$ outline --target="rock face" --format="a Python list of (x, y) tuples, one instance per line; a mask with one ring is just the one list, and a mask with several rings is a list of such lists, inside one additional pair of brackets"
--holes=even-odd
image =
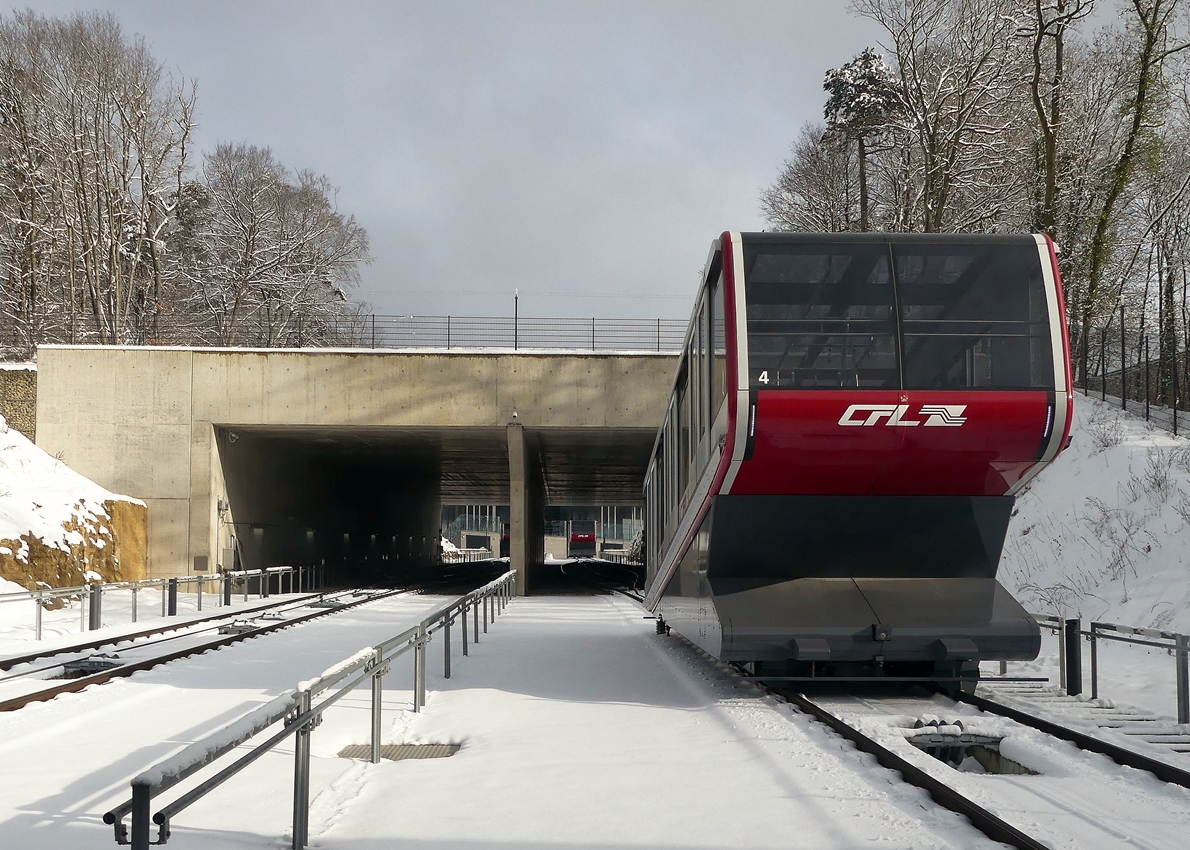
[(31, 440), (35, 440), (37, 370), (30, 364), (0, 364), (0, 416), (4, 417), (10, 427), (15, 429)]
[(106, 491), (35, 446), (0, 416), (0, 576), (31, 589), (37, 586), (75, 586), (95, 581), (126, 581), (146, 577), (147, 510), (143, 502)]

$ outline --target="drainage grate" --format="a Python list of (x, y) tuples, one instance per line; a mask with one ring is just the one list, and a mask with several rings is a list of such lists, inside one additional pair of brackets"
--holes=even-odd
[(121, 666), (124, 662), (117, 655), (101, 654), (103, 653), (90, 656), (86, 658), (67, 662), (63, 665), (63, 672), (57, 676), (51, 677), (55, 679), (75, 679), (91, 675)]
[[(452, 756), (460, 750), (461, 744), (403, 744), (401, 745), (382, 745), (380, 749), (382, 758), (395, 761), (410, 759), (446, 758)], [(338, 755), (343, 758), (366, 759), (371, 758), (371, 747), (367, 745), (349, 745), (341, 750)]]
[(908, 742), (935, 758), (962, 772), (981, 773), (1004, 775), (1036, 775), (1036, 772), (1002, 755), (998, 749), (1002, 738), (964, 733), (931, 732), (907, 738)]

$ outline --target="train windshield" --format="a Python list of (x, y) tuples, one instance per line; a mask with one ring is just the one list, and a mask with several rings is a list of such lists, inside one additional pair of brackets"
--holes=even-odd
[(1046, 389), (1054, 386), (1053, 359), (1041, 261), (1036, 242), (1030, 237), (854, 237), (827, 242), (819, 238), (770, 236), (745, 240), (744, 253), (750, 383), (753, 389)]

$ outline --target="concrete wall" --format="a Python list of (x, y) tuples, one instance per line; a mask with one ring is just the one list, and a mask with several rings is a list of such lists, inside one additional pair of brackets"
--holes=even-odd
[[(605, 353), (571, 354), (459, 352), (301, 351), (47, 346), (38, 351), (37, 444), (108, 489), (142, 498), (149, 505), (149, 571), (154, 577), (193, 573), (196, 558), (206, 558), (210, 569), (220, 562), (221, 526), (236, 519), (218, 516), (217, 501), (227, 496), (216, 430), (247, 426), (308, 426), (418, 428), (505, 428), (515, 420), (522, 429), (653, 429), (660, 423), (675, 367), (674, 356)], [(540, 472), (523, 452), (510, 476), (521, 479), (521, 523), (541, 512)], [(521, 559), (541, 558), (541, 543), (524, 542)], [(526, 442), (510, 432), (510, 446)]]

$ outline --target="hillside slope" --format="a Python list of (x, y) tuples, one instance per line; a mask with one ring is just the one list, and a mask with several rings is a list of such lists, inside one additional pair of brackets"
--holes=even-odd
[(1018, 499), (1000, 566), (1000, 580), (1029, 610), (1128, 625), (1190, 631), (1190, 440), (1153, 428), (1142, 419), (1092, 397), (1077, 396), (1072, 444)]
[(37, 582), (47, 586), (76, 586), (91, 580), (127, 580), (145, 577), (146, 509), (143, 502), (109, 492), (34, 445), (0, 416), (0, 576), (31, 589)]

